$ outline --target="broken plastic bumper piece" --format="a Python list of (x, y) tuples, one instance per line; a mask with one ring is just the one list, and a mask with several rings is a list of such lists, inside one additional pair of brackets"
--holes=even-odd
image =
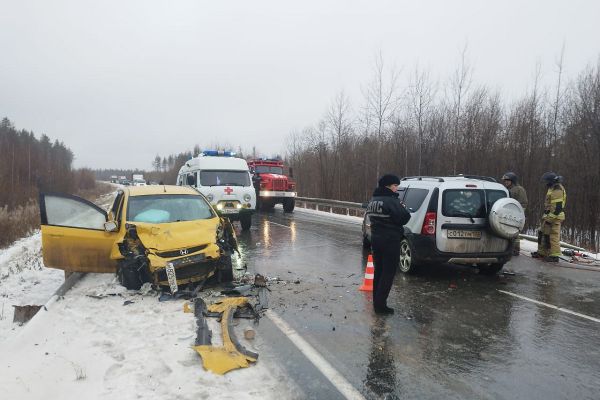
[(198, 352), (202, 359), (204, 368), (217, 374), (222, 375), (234, 369), (243, 368), (247, 367), (258, 359), (258, 354), (245, 349), (236, 338), (233, 329), (233, 316), (236, 308), (247, 304), (247, 298), (240, 297), (225, 299), (208, 307), (208, 312), (222, 312), (221, 323), (221, 327), (223, 339), (223, 347), (217, 347), (207, 344), (194, 346), (194, 349)]

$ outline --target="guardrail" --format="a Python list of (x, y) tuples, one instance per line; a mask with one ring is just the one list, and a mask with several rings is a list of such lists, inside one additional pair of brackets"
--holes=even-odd
[(299, 207), (338, 214), (362, 217), (365, 211), (361, 203), (343, 201), (327, 199), (300, 197), (296, 197), (296, 206)]
[[(365, 212), (365, 208), (363, 208), (362, 203), (349, 202), (336, 200), (304, 197), (296, 197), (296, 206), (306, 208), (338, 214), (339, 214), (363, 217)], [(581, 251), (585, 251), (585, 249), (580, 247), (569, 244), (561, 241), (560, 246)], [(529, 235), (521, 234), (519, 236), (523, 239), (537, 242), (537, 237)]]

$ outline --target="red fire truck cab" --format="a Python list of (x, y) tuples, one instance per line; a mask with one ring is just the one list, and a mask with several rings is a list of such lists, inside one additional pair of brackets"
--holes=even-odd
[(257, 209), (265, 210), (269, 210), (273, 208), (275, 204), (281, 203), (285, 212), (289, 213), (294, 211), (296, 192), (295, 182), (291, 178), (291, 168), (289, 177), (284, 174), (284, 164), (282, 160), (276, 159), (253, 159), (248, 161), (249, 166), (257, 196)]

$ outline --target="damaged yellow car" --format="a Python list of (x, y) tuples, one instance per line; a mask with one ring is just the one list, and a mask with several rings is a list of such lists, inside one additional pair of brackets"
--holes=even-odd
[(192, 188), (166, 185), (126, 187), (118, 191), (112, 206), (108, 212), (83, 198), (64, 194), (40, 193), (40, 203), (43, 258), (45, 266), (75, 272), (101, 272), (116, 273), (120, 283), (129, 289), (138, 289), (148, 281), (157, 286), (168, 286), (173, 294), (178, 290), (179, 285), (202, 281), (215, 275), (221, 283), (233, 280), (231, 254), (238, 249), (235, 234), (229, 221), (219, 217), (205, 197)]

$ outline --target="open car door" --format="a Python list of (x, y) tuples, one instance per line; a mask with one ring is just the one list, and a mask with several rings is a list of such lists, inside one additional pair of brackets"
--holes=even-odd
[(99, 207), (89, 201), (75, 196), (60, 194), (48, 194), (40, 193), (40, 204), (43, 261), (46, 267), (61, 269), (74, 272), (116, 272), (116, 261), (110, 259), (111, 249), (117, 238), (118, 233), (105, 231), (104, 224), (107, 220), (107, 213)]

